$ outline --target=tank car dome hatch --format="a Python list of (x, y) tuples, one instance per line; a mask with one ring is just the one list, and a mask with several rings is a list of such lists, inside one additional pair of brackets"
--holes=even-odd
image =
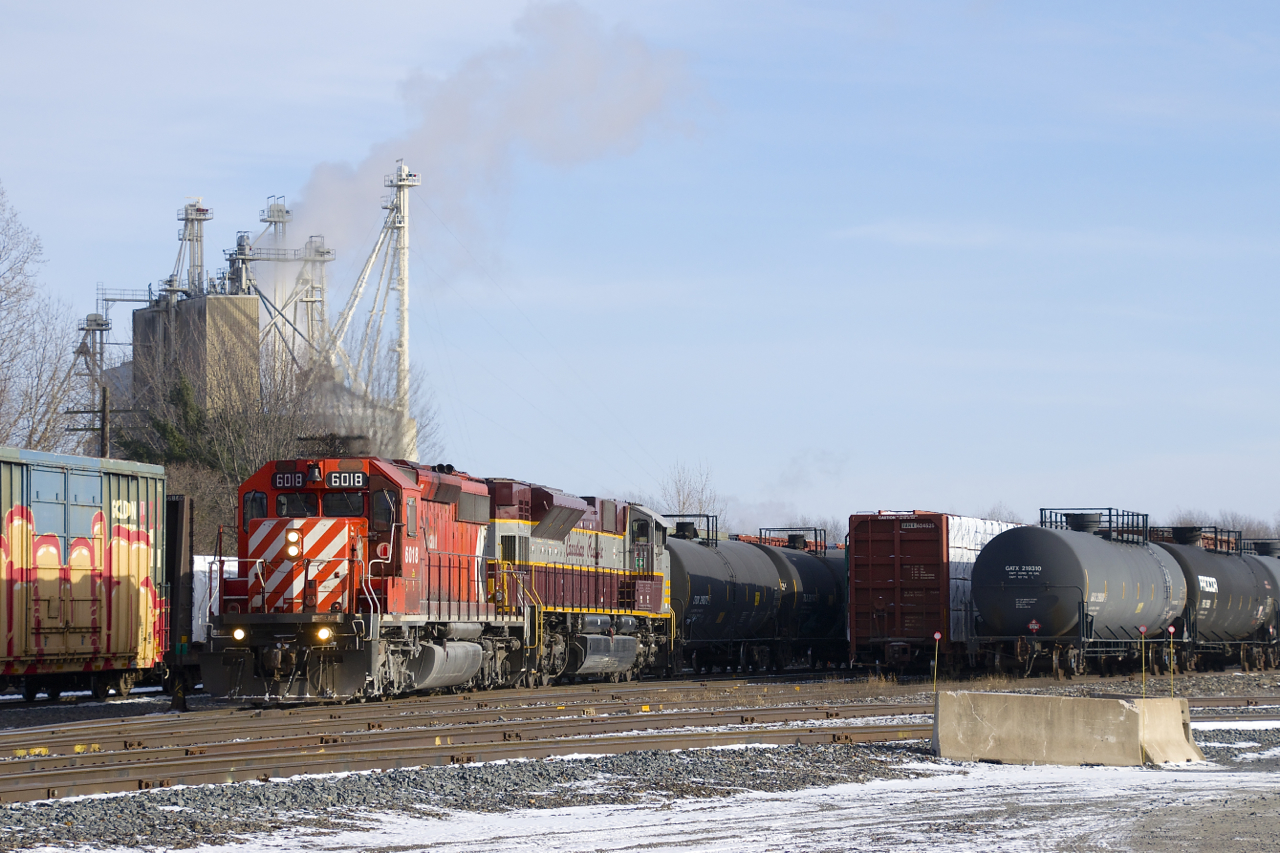
[[(993, 538), (977, 557), (972, 574), (972, 595), (975, 608), (985, 624), (984, 635), (1057, 637), (1080, 633), (1080, 610), (1083, 603), (1092, 622), (1093, 636), (1102, 639), (1138, 639), (1140, 625), (1147, 625), (1149, 635), (1162, 630), (1181, 614), (1187, 598), (1186, 581), (1176, 562), (1167, 553), (1150, 544), (1112, 541), (1091, 533), (1028, 526), (1010, 529)], [(1034, 622), (1040, 627), (1035, 632), (1029, 628)]]
[(693, 540), (699, 538), (699, 533), (696, 522), (690, 521), (677, 521), (675, 530), (672, 535), (676, 538), (687, 540)]
[(1064, 513), (1069, 530), (1088, 533), (1093, 533), (1100, 529), (1101, 523), (1101, 513)]
[(1202, 528), (1198, 526), (1176, 526), (1171, 528), (1171, 533), (1175, 543), (1185, 545), (1199, 545), (1201, 541)]

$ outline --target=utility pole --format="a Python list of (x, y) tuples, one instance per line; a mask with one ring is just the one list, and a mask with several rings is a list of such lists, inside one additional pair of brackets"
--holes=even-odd
[(110, 458), (110, 393), (109, 386), (104, 383), (101, 389), (101, 407), (100, 454), (101, 458)]

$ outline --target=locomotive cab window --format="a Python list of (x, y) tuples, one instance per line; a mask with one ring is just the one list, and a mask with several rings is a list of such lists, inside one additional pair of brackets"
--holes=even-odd
[(372, 506), (372, 520), (374, 529), (380, 531), (390, 530), (394, 522), (395, 512), (394, 494), (388, 490), (381, 490), (371, 494)]
[(362, 492), (327, 492), (321, 496), (321, 507), (324, 517), (362, 517), (364, 513), (364, 497)]
[(411, 537), (416, 537), (418, 524), (417, 505), (417, 499), (413, 497), (409, 497), (406, 501), (406, 534)]
[(283, 518), (301, 518), (314, 517), (318, 515), (318, 500), (315, 492), (278, 493), (276, 500), (276, 516)]
[(632, 527), (632, 538), (637, 543), (648, 543), (650, 534), (650, 526), (648, 521), (641, 519), (633, 522)]
[(251, 520), (267, 517), (268, 511), (267, 496), (264, 492), (253, 491), (245, 494), (243, 498), (242, 515), (242, 530), (248, 533), (248, 525)]

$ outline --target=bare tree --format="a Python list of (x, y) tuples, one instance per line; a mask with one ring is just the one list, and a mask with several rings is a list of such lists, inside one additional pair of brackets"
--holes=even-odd
[(980, 517), (986, 519), (995, 521), (1019, 524), (1025, 523), (1021, 515), (1008, 506), (1002, 501), (998, 501), (985, 511), (980, 513)]
[(4, 188), (0, 184), (0, 313), (5, 313), (11, 303), (24, 301), (35, 285), (37, 268), (42, 261), (42, 245), (40, 239), (22, 224), (16, 212), (9, 203)]
[[(331, 433), (362, 438), (352, 445), (361, 454), (400, 456), (402, 419), (376, 388), (356, 392), (335, 383), (331, 372), (316, 364), (300, 370), (274, 337), (267, 339), (257, 359), (181, 350), (169, 365), (144, 357), (134, 359), (135, 388), (145, 389), (148, 413), (124, 422), (118, 432), (118, 442), (128, 458), (169, 465), (172, 492), (197, 497), (197, 550), (212, 550), (219, 525), (232, 526), (240, 483), (271, 461), (324, 453), (313, 440)], [(439, 452), (437, 420), (429, 398), (418, 385), (416, 417), (418, 445)], [(375, 377), (389, 373), (381, 364)], [(197, 384), (191, 376), (203, 376)]]
[(642, 502), (668, 514), (688, 514), (717, 516), (720, 534), (728, 533), (734, 523), (727, 515), (727, 502), (715, 487), (713, 475), (709, 466), (702, 461), (693, 466), (677, 460), (666, 473), (659, 485), (658, 496), (639, 496)]
[(344, 435), (363, 435), (370, 454), (397, 458), (403, 455), (406, 442), (405, 429), (411, 433), (411, 441), (416, 447), (416, 458), (424, 462), (439, 458), (444, 449), (434, 399), (421, 373), (410, 376), (408, 421), (392, 403), (395, 397), (396, 363), (393, 352), (388, 351), (370, 366), (362, 388), (355, 389), (336, 381), (319, 382), (316, 387), (316, 421), (313, 428)]
[(1228, 530), (1239, 530), (1244, 538), (1253, 539), (1271, 538), (1280, 534), (1280, 514), (1275, 525), (1263, 519), (1236, 511), (1222, 510), (1216, 515), (1203, 510), (1177, 508), (1167, 522), (1169, 526), (1207, 527), (1214, 526)]
[(702, 462), (693, 467), (678, 460), (668, 471), (660, 485), (659, 499), (662, 511), (677, 514), (698, 514), (719, 515), (724, 512), (725, 503), (715, 488), (710, 468)]
[(145, 403), (145, 414), (122, 419), (116, 431), (116, 441), (127, 458), (167, 465), (171, 475), (170, 492), (188, 494), (197, 499), (197, 549), (206, 552), (212, 549), (218, 525), (233, 525), (237, 491), (243, 481), (271, 460), (296, 458), (305, 452), (300, 439), (314, 431), (315, 395), (307, 374), (297, 372), (275, 349), (275, 344), (268, 340), (255, 364), (253, 356), (234, 358), (182, 349), (171, 363), (134, 357), (134, 386)]
[(842, 543), (848, 533), (848, 516), (833, 515), (825, 516), (812, 516), (801, 514), (790, 518), (783, 526), (803, 528), (816, 528), (826, 531), (826, 541), (831, 546)]
[(6, 343), (0, 350), (0, 443), (30, 449), (67, 452), (76, 449), (80, 443), (79, 435), (66, 430), (75, 421), (65, 410), (84, 398), (84, 382), (72, 371), (77, 330), (67, 306), (39, 293), (36, 274), (43, 255), (40, 240), (23, 225), (0, 185), (0, 340)]

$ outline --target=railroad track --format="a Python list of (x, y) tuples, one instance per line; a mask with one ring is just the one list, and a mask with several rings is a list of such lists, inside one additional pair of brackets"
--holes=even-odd
[(136, 790), (169, 785), (240, 781), (314, 773), (462, 763), (520, 757), (533, 758), (579, 753), (608, 754), (647, 749), (673, 749), (749, 743), (851, 743), (928, 737), (932, 728), (917, 721), (904, 725), (871, 725), (866, 718), (928, 712), (928, 706), (875, 703), (849, 704), (855, 686), (833, 682), (780, 685), (722, 681), (576, 688), (431, 697), (362, 705), (203, 711), (0, 731), (0, 802)]
[(285, 778), (304, 773), (397, 769), (405, 767), (458, 764), (516, 758), (537, 758), (576, 754), (613, 754), (644, 750), (667, 750), (743, 744), (800, 744), (881, 742), (929, 737), (932, 724), (850, 725), (680, 732), (583, 733), (580, 725), (573, 733), (561, 732), (556, 738), (455, 743), (437, 743), (449, 736), (355, 736), (340, 738), (311, 738), (308, 743), (254, 742), (224, 753), (189, 748), (181, 757), (166, 749), (123, 763), (110, 753), (103, 764), (79, 764), (79, 755), (66, 767), (33, 771), (28, 769), (0, 774), (0, 798), (7, 802), (46, 799), (84, 794), (122, 792), (181, 784), (187, 785)]
[[(307, 773), (371, 770), (574, 754), (612, 754), (647, 749), (666, 750), (742, 744), (867, 743), (929, 738), (932, 704), (865, 703), (865, 686), (828, 682), (779, 685), (721, 681), (533, 690), (416, 698), (377, 704), (291, 708), (223, 709), (0, 731), (0, 801), (12, 802), (129, 791), (156, 787), (273, 779)], [(1196, 720), (1277, 719), (1276, 714), (1252, 706), (1280, 704), (1280, 697), (1208, 697), (1188, 700), (1195, 709), (1241, 708), (1242, 714), (1196, 715)], [(896, 717), (882, 724), (876, 717)]]

